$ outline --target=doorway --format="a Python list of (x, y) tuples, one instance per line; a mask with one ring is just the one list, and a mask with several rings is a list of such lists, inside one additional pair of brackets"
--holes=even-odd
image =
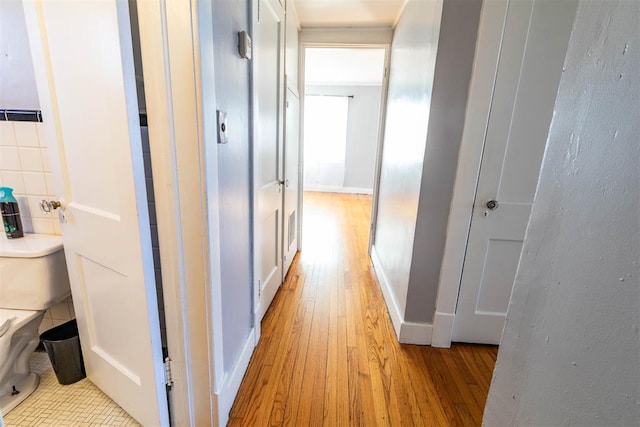
[[(382, 121), (386, 99), (386, 72), (387, 46), (313, 46), (303, 46), (302, 52), (303, 70), (303, 97), (304, 101), (302, 127), (302, 192), (308, 194), (312, 192), (350, 194), (365, 200), (368, 206), (374, 205), (378, 174), (378, 158), (381, 147)], [(373, 225), (376, 210), (372, 209), (370, 220)]]
[(476, 64), (466, 112), (474, 111), (476, 120), (467, 120), (460, 155), (436, 309), (432, 345), (446, 347), (453, 341), (492, 344), (500, 342), (535, 190), (575, 12), (576, 4), (560, 4), (533, 0), (525, 2), (496, 3), (483, 8), (476, 52)]
[[(136, 102), (136, 56), (130, 40), (136, 40), (135, 3), (107, 2), (87, 4), (70, 12), (67, 4), (25, 3), (25, 21), (28, 28), (35, 73), (44, 120), (43, 135), (47, 143), (56, 198), (62, 202), (58, 212), (85, 366), (88, 379), (77, 387), (78, 393), (69, 392), (71, 398), (85, 399), (58, 406), (48, 414), (43, 414), (48, 420), (86, 422), (108, 424), (108, 420), (91, 411), (86, 399), (89, 388), (95, 388), (101, 399), (116, 409), (113, 416), (128, 421), (127, 414), (144, 424), (169, 425), (169, 415), (164, 363), (167, 335), (161, 329), (162, 296), (156, 278), (160, 275), (158, 257), (151, 247), (159, 248), (157, 234), (151, 225), (156, 212), (148, 202), (152, 195), (149, 150), (144, 141), (144, 124), (139, 109), (145, 102)], [(96, 53), (94, 48), (97, 38), (103, 49)], [(77, 66), (76, 57), (84, 57), (83, 67)], [(101, 116), (107, 110), (111, 113), (108, 120)], [(66, 31), (71, 26), (77, 34)], [(66, 411), (73, 417), (65, 420)], [(106, 58), (111, 68), (103, 65)], [(93, 106), (93, 114), (85, 113)], [(49, 369), (46, 378), (52, 378)]]

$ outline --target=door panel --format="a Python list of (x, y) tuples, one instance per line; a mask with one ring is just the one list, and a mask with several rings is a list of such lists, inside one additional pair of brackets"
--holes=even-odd
[(482, 268), (482, 275), (480, 283), (479, 297), (476, 306), (476, 312), (481, 313), (495, 313), (506, 314), (513, 281), (515, 277), (516, 269), (522, 246), (522, 242), (511, 240), (489, 239)]
[(61, 226), (76, 315), (88, 378), (131, 415), (144, 425), (168, 425), (168, 413), (148, 214), (128, 9), (127, 1), (105, 0), (98, 2), (55, 2), (39, 1), (25, 5), (45, 127), (52, 153), (52, 165), (63, 207)]
[(283, 168), (283, 114), (281, 113), (283, 105), (284, 65), (284, 11), (278, 0), (257, 0), (257, 18), (254, 22), (254, 58), (253, 71), (255, 116), (254, 127), (255, 160), (254, 162), (256, 182), (256, 237), (256, 258), (259, 263), (257, 267), (260, 290), (257, 311), (257, 321), (262, 318), (282, 282), (282, 252)]
[[(483, 154), (454, 325), (453, 341), (495, 344), (499, 343), (535, 191), (539, 172), (576, 7), (574, 2), (527, 1), (510, 1), (507, 10), (489, 122), (487, 127)], [(497, 209), (488, 209), (486, 203), (491, 200), (498, 200)]]
[(286, 103), (286, 119), (284, 177), (285, 184), (284, 195), (284, 217), (283, 250), (284, 258), (283, 281), (289, 269), (297, 251), (298, 242), (297, 237), (298, 206), (299, 162), (299, 98), (293, 90), (288, 89)]

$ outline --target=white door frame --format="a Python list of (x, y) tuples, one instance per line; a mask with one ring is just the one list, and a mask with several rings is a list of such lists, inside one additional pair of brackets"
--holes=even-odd
[[(267, 306), (261, 314), (261, 285), (259, 277), (261, 269), (260, 247), (256, 242), (257, 237), (260, 236), (259, 218), (257, 213), (259, 204), (259, 194), (260, 188), (256, 174), (258, 156), (255, 138), (256, 125), (258, 118), (258, 108), (255, 80), (257, 67), (254, 53), (250, 68), (250, 78), (251, 116), (250, 125), (251, 153), (250, 175), (251, 189), (251, 227), (252, 245), (251, 249), (252, 263), (252, 270), (251, 280), (253, 284), (252, 326), (254, 331), (254, 343), (256, 347), (261, 337), (261, 321), (268, 308)], [(285, 122), (284, 118), (287, 86), (285, 71), (286, 39), (286, 10), (282, 0), (278, 0), (284, 12), (284, 18), (282, 22), (281, 34), (283, 38), (281, 56), (278, 60), (279, 68), (279, 79), (282, 83), (278, 93), (279, 100), (278, 125), (278, 138), (284, 138), (285, 131), (284, 126)], [(258, 24), (259, 0), (250, 0), (250, 23), (251, 27), (250, 34), (255, 40), (255, 32)], [(277, 240), (280, 244), (280, 253), (282, 250), (282, 228)], [(281, 209), (284, 205), (284, 195), (281, 202)], [(283, 177), (277, 176), (278, 181)], [(280, 262), (284, 264), (282, 260), (282, 252)], [(279, 277), (282, 281), (282, 272)]]
[[(219, 261), (217, 207), (217, 176), (210, 177), (208, 186), (205, 166), (204, 143), (205, 127), (203, 117), (202, 83), (200, 77), (200, 62), (198, 16), (212, 16), (206, 9), (207, 2), (166, 2), (162, 0), (146, 0), (137, 2), (149, 129), (159, 237), (168, 344), (172, 370), (173, 387), (170, 399), (173, 425), (217, 425), (219, 421), (213, 385), (217, 377), (209, 366), (220, 367), (222, 363), (222, 345), (216, 345), (222, 338), (219, 319), (221, 312), (212, 302), (219, 303), (220, 280), (219, 275)], [(35, 0), (23, 0), (30, 9)], [(211, 26), (203, 25), (202, 32)]]
[(304, 117), (306, 89), (305, 64), (306, 48), (332, 48), (355, 49), (384, 49), (385, 53), (384, 66), (384, 75), (382, 83), (380, 110), (379, 109), (378, 139), (376, 149), (376, 159), (375, 163), (373, 197), (368, 247), (369, 255), (373, 244), (377, 214), (379, 186), (382, 163), (382, 151), (383, 147), (389, 78), (391, 47), (391, 43), (367, 43), (301, 42), (299, 52), (300, 117), (299, 154), (299, 187), (298, 208), (299, 214), (298, 231), (298, 251), (302, 250), (302, 227), (304, 214), (303, 209), (304, 177)]
[(174, 384), (170, 399), (173, 425), (217, 425), (219, 418), (214, 384), (221, 376), (222, 363), (219, 238), (217, 174), (207, 164), (217, 165), (216, 151), (205, 152), (205, 137), (215, 131), (205, 126), (204, 114), (215, 100), (202, 100), (203, 86), (210, 84), (213, 88), (213, 76), (207, 76), (207, 83), (201, 80), (199, 39), (211, 30), (209, 25), (198, 26), (198, 17), (212, 16), (209, 2), (167, 2), (160, 0), (137, 1), (146, 99), (160, 248), (167, 335)]

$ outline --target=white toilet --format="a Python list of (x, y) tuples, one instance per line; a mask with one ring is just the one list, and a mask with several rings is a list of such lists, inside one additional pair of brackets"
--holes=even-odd
[(61, 238), (57, 236), (27, 234), (21, 239), (6, 239), (0, 236), (0, 413), (6, 414), (31, 394), (37, 387), (40, 378), (35, 374), (30, 372), (29, 359), (39, 342), (38, 329), (46, 310), (70, 295), (70, 288)]

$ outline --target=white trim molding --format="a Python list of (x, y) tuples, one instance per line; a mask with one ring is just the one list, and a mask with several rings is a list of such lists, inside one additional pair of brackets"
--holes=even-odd
[(386, 306), (399, 342), (404, 344), (427, 345), (431, 345), (432, 331), (432, 325), (427, 323), (422, 323), (408, 322), (404, 320), (404, 316), (398, 305), (391, 288), (390, 284), (382, 266), (378, 254), (374, 245), (371, 251), (371, 257), (376, 275), (385, 301)]
[(431, 340), (432, 347), (451, 348), (451, 340), (455, 315), (452, 313), (446, 313), (436, 312), (434, 317)]
[(304, 192), (324, 192), (335, 193), (358, 194), (362, 194), (373, 195), (373, 189), (371, 188), (345, 187), (335, 186), (317, 185), (314, 186), (310, 186), (304, 187)]
[(432, 341), (432, 336), (433, 326), (428, 323), (419, 323), (403, 321), (401, 326), (399, 338), (399, 342), (403, 344), (426, 345), (431, 345)]
[(228, 421), (231, 409), (252, 356), (255, 347), (256, 339), (255, 335), (256, 331), (255, 328), (252, 328), (242, 348), (240, 355), (232, 369), (226, 374), (221, 387), (217, 392), (218, 396), (218, 401), (219, 425), (226, 425)]
[(371, 257), (373, 265), (379, 284), (381, 290), (397, 337), (399, 340), (403, 316), (403, 314), (400, 310), (392, 291), (391, 286), (385, 273), (375, 246), (373, 246), (371, 252)]
[(154, 1), (137, 2), (141, 49), (150, 139), (154, 187), (165, 191), (155, 191), (168, 345), (174, 383), (171, 393), (171, 421), (173, 425), (207, 425), (216, 423), (214, 386), (215, 375), (213, 366), (222, 363), (222, 354), (214, 344), (222, 340), (222, 333), (214, 328), (219, 324), (211, 318), (215, 297), (209, 290), (218, 283), (219, 259), (209, 257), (217, 253), (208, 243), (218, 244), (218, 223), (208, 223), (208, 216), (217, 200), (217, 186), (207, 186), (203, 129), (203, 101), (201, 97), (200, 50), (200, 35), (198, 21), (198, 9), (195, 1), (174, 2)]

